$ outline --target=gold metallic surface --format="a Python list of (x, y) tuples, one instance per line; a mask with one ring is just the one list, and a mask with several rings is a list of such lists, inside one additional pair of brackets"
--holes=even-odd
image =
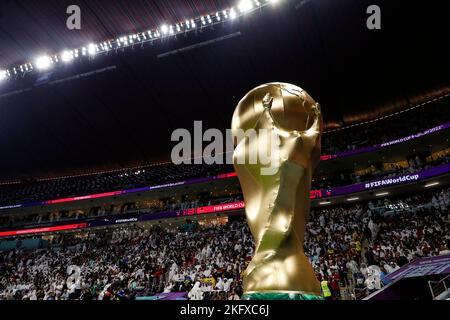
[(256, 148), (263, 148), (268, 142), (265, 138), (250, 141), (246, 137), (238, 141), (233, 156), (234, 166), (239, 178), (244, 197), (247, 220), (256, 243), (255, 255), (244, 273), (244, 292), (291, 292), (320, 295), (321, 289), (310, 264), (303, 251), (303, 246), (306, 223), (309, 217), (310, 205), (309, 197), (312, 175), (320, 159), (321, 137), (323, 123), (319, 105), (302, 89), (294, 85), (283, 83), (268, 83), (249, 91), (239, 103), (234, 113), (232, 123), (232, 131), (235, 136), (238, 129), (266, 129), (279, 135), (281, 143), (274, 156), (279, 159), (276, 173), (272, 175), (262, 175), (260, 169), (265, 166), (260, 163), (250, 164), (239, 164), (238, 158), (248, 154), (252, 148), (248, 145), (257, 143)]

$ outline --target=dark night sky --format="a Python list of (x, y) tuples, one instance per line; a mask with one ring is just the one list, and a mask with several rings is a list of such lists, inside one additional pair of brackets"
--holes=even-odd
[[(412, 98), (438, 88), (448, 88), (449, 54), (444, 42), (448, 41), (449, 23), (445, 16), (444, 1), (405, 1), (311, 0), (296, 10), (299, 0), (284, 0), (282, 4), (245, 17), (241, 20), (207, 29), (197, 35), (183, 36), (145, 47), (78, 62), (55, 70), (51, 75), (52, 81), (114, 65), (113, 70), (96, 75), (55, 85), (34, 86), (37, 75), (29, 75), (24, 79), (0, 84), (0, 95), (22, 88), (28, 91), (0, 99), (0, 177), (26, 177), (110, 168), (165, 159), (172, 146), (170, 135), (173, 129), (183, 127), (190, 129), (194, 120), (203, 120), (205, 127), (228, 128), (235, 105), (247, 91), (262, 83), (274, 81), (291, 82), (304, 88), (321, 104), (326, 122), (340, 121), (351, 115), (365, 113), (377, 114), (379, 107), (395, 102), (405, 104)], [(0, 5), (0, 68), (32, 60), (42, 52), (57, 53), (67, 48), (73, 48), (157, 26), (164, 22), (175, 22), (226, 8), (235, 1), (194, 0), (186, 1), (2, 1)], [(230, 34), (240, 31), (240, 36), (164, 58), (157, 58), (158, 54)], [(70, 4), (78, 4), (82, 10), (82, 31), (69, 31), (65, 26), (65, 8)], [(366, 29), (366, 9), (369, 4), (379, 4), (382, 10), (382, 29), (373, 31)]]

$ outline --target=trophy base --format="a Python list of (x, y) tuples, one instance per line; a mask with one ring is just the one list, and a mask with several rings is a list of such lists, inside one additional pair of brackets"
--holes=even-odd
[(324, 300), (324, 298), (320, 295), (311, 294), (298, 292), (283, 292), (254, 292), (244, 293), (241, 298), (243, 300)]

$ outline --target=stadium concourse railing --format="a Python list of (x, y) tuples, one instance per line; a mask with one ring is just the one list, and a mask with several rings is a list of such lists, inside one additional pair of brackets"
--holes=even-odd
[[(111, 216), (86, 218), (77, 221), (77, 223), (67, 224), (60, 222), (35, 225), (31, 225), (25, 228), (23, 226), (12, 229), (0, 228), (0, 237), (27, 235), (41, 233), (97, 227), (117, 225), (129, 223), (141, 222), (189, 216), (240, 210), (245, 208), (245, 204), (243, 201), (222, 204), (205, 206), (173, 211), (149, 212), (144, 210), (140, 212), (132, 214), (128, 213)], [(450, 164), (446, 164), (425, 170), (412, 174), (406, 174), (394, 177), (368, 182), (333, 188), (326, 190), (312, 190), (310, 197), (314, 199), (325, 197), (330, 197), (381, 188), (388, 186), (407, 184), (448, 173), (450, 172)], [(231, 172), (228, 176), (235, 176)]]
[[(69, 202), (83, 200), (123, 195), (154, 190), (199, 183), (210, 182), (215, 180), (236, 177), (236, 173), (227, 173), (214, 176), (190, 179), (177, 182), (131, 189), (107, 192), (102, 193), (50, 200), (0, 206), (0, 211), (3, 210), (36, 206), (42, 206)], [(328, 189), (315, 190), (311, 191), (311, 199), (333, 196), (363, 191), (379, 185), (386, 185), (397, 184), (409, 179), (415, 180), (425, 178), (426, 175), (434, 174), (433, 172), (423, 171), (422, 173), (410, 175), (403, 175), (395, 178), (383, 179), (375, 181)], [(354, 156), (360, 154), (376, 151), (386, 147), (412, 140), (427, 135), (450, 128), (450, 122), (446, 123), (424, 131), (384, 143), (342, 152), (332, 155), (322, 155), (320, 160), (324, 161)]]
[(438, 297), (449, 290), (450, 290), (450, 275), (449, 275), (439, 281), (428, 281), (428, 283), (433, 300), (437, 299)]

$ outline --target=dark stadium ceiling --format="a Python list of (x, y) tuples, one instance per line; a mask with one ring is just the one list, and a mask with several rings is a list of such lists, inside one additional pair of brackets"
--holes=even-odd
[[(416, 98), (436, 90), (448, 89), (448, 50), (443, 42), (448, 36), (448, 23), (434, 14), (446, 10), (428, 2), (417, 4), (407, 1), (375, 1), (382, 9), (382, 30), (366, 29), (366, 8), (374, 1), (356, 0), (279, 0), (278, 4), (235, 20), (184, 36), (172, 37), (153, 43), (74, 62), (43, 73), (37, 72), (15, 80), (0, 82), (0, 180), (11, 178), (25, 178), (115, 168), (167, 159), (172, 146), (170, 135), (174, 128), (192, 128), (194, 120), (204, 120), (204, 127), (228, 128), (235, 105), (248, 90), (262, 83), (274, 81), (292, 82), (304, 88), (321, 104), (326, 122), (341, 122), (350, 116), (369, 113), (375, 116), (380, 108), (393, 103), (405, 106)], [(87, 1), (15, 1), (1, 0), (0, 5), (0, 69), (30, 61), (43, 53), (52, 54), (104, 40), (219, 11), (234, 5), (238, 2), (229, 0)], [(66, 28), (66, 8), (74, 3), (82, 9), (82, 29), (74, 32)]]

